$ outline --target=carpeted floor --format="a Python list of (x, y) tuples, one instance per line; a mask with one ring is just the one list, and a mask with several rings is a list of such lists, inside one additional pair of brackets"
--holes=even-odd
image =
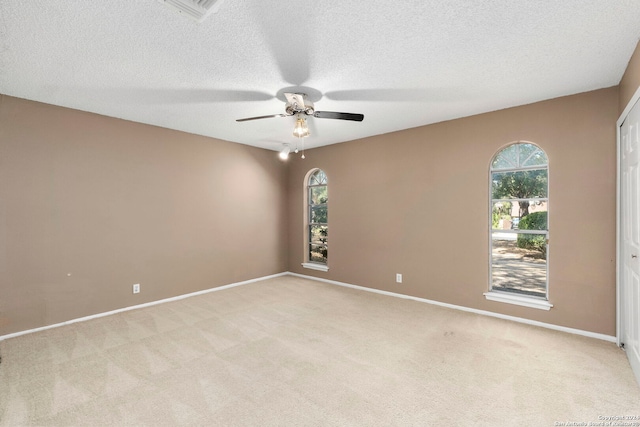
[(47, 425), (69, 426), (136, 425), (161, 426), (191, 425), (198, 426), (307, 426), (314, 425), (343, 426), (520, 425), (553, 426), (559, 423), (596, 423), (609, 416), (640, 416), (640, 391), (625, 356), (614, 344), (450, 309), (321, 283), (290, 276), (264, 281), (0, 341), (0, 426)]

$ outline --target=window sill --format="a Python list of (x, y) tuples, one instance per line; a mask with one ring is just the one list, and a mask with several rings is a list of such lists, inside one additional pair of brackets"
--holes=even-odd
[(513, 295), (506, 293), (493, 291), (484, 293), (487, 300), (523, 306), (526, 307), (544, 310), (549, 310), (553, 305), (548, 301), (536, 298), (529, 297), (517, 295)]
[(329, 270), (328, 266), (323, 264), (313, 263), (306, 263), (308, 262), (300, 264), (304, 267), (304, 268), (316, 270), (325, 272)]

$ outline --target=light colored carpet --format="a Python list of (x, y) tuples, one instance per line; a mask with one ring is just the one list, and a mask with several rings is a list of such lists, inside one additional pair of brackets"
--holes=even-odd
[(321, 283), (287, 276), (0, 341), (0, 426), (45, 425), (73, 426), (130, 425), (166, 426), (185, 425), (211, 426), (400, 425), (487, 425), (553, 426), (557, 422), (597, 422), (603, 416), (640, 415), (640, 391), (625, 356), (614, 344), (435, 306)]

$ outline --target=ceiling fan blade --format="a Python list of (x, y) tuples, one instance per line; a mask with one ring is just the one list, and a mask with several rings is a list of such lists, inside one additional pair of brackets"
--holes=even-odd
[(364, 117), (364, 114), (348, 113), (339, 112), (319, 111), (315, 111), (313, 115), (314, 117), (318, 118), (337, 119), (355, 121), (363, 121)]
[(270, 118), (281, 117), (288, 117), (288, 115), (286, 114), (273, 114), (275, 115), (270, 115), (253, 117), (247, 118), (238, 119), (235, 121), (240, 122), (249, 121), (254, 120)]

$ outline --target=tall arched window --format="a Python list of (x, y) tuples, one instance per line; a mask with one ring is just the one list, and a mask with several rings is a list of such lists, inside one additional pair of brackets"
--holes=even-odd
[(548, 302), (548, 210), (549, 206), (548, 191), (548, 161), (546, 153), (536, 145), (526, 142), (519, 142), (510, 145), (498, 152), (492, 160), (490, 170), (490, 220), (491, 242), (490, 290), (486, 295), (488, 299), (503, 301), (538, 308), (548, 309), (552, 306)]
[(314, 169), (308, 175), (306, 181), (306, 195), (305, 199), (306, 207), (306, 234), (305, 245), (306, 249), (304, 267), (325, 271), (327, 270), (328, 250), (328, 184), (326, 173), (319, 169)]

